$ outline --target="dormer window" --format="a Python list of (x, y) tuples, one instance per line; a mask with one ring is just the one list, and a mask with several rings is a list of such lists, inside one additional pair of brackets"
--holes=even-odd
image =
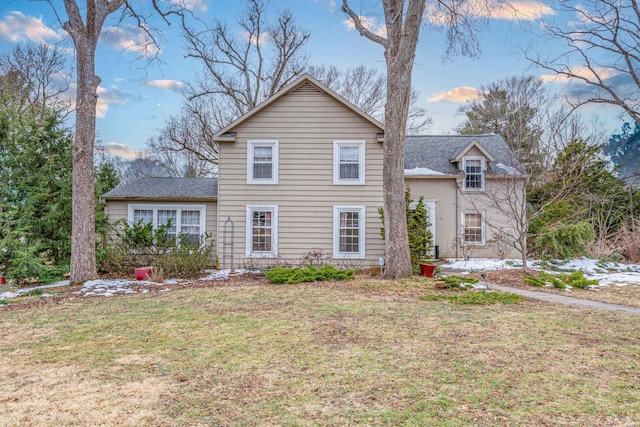
[(483, 173), (484, 159), (481, 157), (465, 157), (463, 160), (463, 168), (465, 173), (464, 186), (464, 190), (477, 191), (482, 191), (484, 188), (484, 177)]

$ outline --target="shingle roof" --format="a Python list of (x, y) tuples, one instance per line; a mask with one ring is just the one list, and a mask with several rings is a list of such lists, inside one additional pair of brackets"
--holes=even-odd
[(520, 175), (523, 167), (517, 160), (501, 136), (493, 134), (489, 135), (441, 135), (407, 136), (405, 140), (405, 171), (418, 168), (434, 171), (433, 175), (442, 174), (463, 174), (451, 161), (455, 157), (474, 140), (484, 147), (494, 157), (494, 161), (489, 162), (487, 174), (497, 174), (501, 175), (515, 174)]
[(151, 178), (141, 178), (129, 183), (121, 185), (110, 191), (102, 195), (102, 199), (118, 199), (122, 198), (151, 199), (208, 199), (217, 198), (218, 190), (218, 178), (184, 178), (162, 177), (153, 177)]

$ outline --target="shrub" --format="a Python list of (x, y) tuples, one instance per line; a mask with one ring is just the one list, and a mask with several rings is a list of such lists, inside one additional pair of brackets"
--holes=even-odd
[[(419, 263), (425, 260), (429, 260), (433, 252), (433, 236), (431, 231), (428, 212), (422, 196), (415, 202), (412, 198), (409, 187), (405, 188), (405, 205), (407, 224), (410, 255), (413, 273), (418, 275), (419, 271)], [(384, 209), (379, 207), (378, 212), (383, 226), (380, 230), (381, 238), (385, 240), (384, 217)]]
[(478, 279), (467, 276), (454, 275), (450, 276), (447, 276), (442, 279), (445, 283), (445, 288), (450, 289), (460, 289), (462, 284), (474, 284), (478, 282)]
[(427, 295), (420, 297), (421, 300), (430, 301), (436, 301), (447, 300), (452, 303), (456, 304), (473, 305), (509, 304), (518, 304), (526, 300), (525, 297), (512, 293), (492, 292), (482, 291), (469, 292), (457, 295), (453, 295), (449, 296), (445, 295)]
[(524, 282), (534, 286), (543, 286), (550, 285), (558, 289), (565, 289), (569, 286), (576, 288), (586, 289), (590, 286), (597, 286), (599, 281), (595, 280), (585, 279), (583, 271), (578, 270), (571, 273), (564, 273), (559, 275), (555, 275), (544, 272), (538, 272), (537, 276), (525, 275), (522, 277)]
[(308, 263), (302, 268), (298, 267), (294, 268), (282, 267), (274, 267), (265, 272), (265, 275), (270, 282), (274, 284), (290, 284), (306, 282), (341, 280), (348, 280), (354, 277), (355, 270), (340, 270), (330, 264), (326, 264), (319, 268), (314, 267)]
[(195, 244), (187, 239), (187, 235), (179, 235), (176, 240), (167, 238), (167, 231), (170, 227), (170, 223), (154, 229), (150, 223), (138, 223), (133, 225), (125, 224), (122, 229), (117, 235), (116, 243), (107, 249), (105, 254), (101, 254), (102, 261), (101, 270), (112, 273), (130, 274), (135, 267), (146, 266), (154, 266), (163, 271), (164, 275), (175, 277), (194, 277), (200, 275), (204, 269), (213, 266), (214, 241), (208, 240), (209, 234), (203, 235), (201, 243)]

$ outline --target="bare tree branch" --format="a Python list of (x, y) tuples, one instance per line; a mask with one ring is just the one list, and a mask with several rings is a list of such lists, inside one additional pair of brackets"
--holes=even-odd
[(576, 108), (589, 103), (613, 105), (620, 108), (636, 121), (640, 121), (640, 8), (637, 0), (588, 0), (579, 4), (568, 0), (557, 0), (553, 7), (559, 12), (572, 15), (580, 22), (579, 26), (561, 26), (548, 22), (542, 22), (544, 28), (551, 37), (565, 42), (568, 48), (560, 56), (549, 59), (542, 58), (538, 55), (527, 53), (527, 58), (533, 63), (558, 75), (568, 78), (571, 84), (567, 98), (568, 102)]

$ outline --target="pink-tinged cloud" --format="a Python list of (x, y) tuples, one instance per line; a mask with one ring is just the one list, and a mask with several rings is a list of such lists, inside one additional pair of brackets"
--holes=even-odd
[[(595, 68), (596, 75), (590, 68), (581, 66), (579, 67), (575, 67), (571, 69), (572, 74), (574, 74), (578, 77), (582, 77), (591, 80), (597, 80), (598, 77), (603, 80), (607, 80), (619, 74), (617, 70), (611, 68), (601, 67)], [(539, 77), (544, 83), (569, 83), (570, 78), (561, 74), (546, 74)], [(570, 80), (581, 81), (579, 78), (574, 78)]]
[(113, 155), (118, 156), (124, 159), (131, 160), (135, 159), (140, 152), (125, 144), (118, 143), (114, 142), (110, 142), (105, 145), (105, 149), (109, 154)]
[[(360, 19), (364, 27), (378, 36), (386, 38), (387, 34), (387, 29), (385, 23), (379, 23), (376, 18), (371, 18), (364, 16), (360, 16)], [(352, 19), (348, 18), (343, 21), (346, 27), (350, 30), (355, 29), (355, 25)]]
[(479, 98), (480, 92), (477, 88), (465, 86), (461, 86), (447, 91), (444, 91), (434, 95), (427, 100), (427, 102), (440, 102), (445, 101), (458, 103), (470, 101)]
[(184, 82), (180, 81), (171, 80), (165, 79), (160, 79), (156, 80), (150, 80), (145, 83), (146, 86), (168, 90), (176, 91), (180, 91), (184, 86)]
[[(478, 18), (483, 18), (503, 20), (516, 20), (535, 21), (547, 15), (552, 15), (556, 13), (551, 7), (539, 1), (531, 0), (516, 0), (512, 1), (490, 0), (487, 7), (486, 0), (468, 0), (465, 4), (467, 15)], [(447, 10), (432, 4), (426, 7), (425, 18), (434, 25), (447, 25), (449, 22), (447, 15)]]
[(8, 13), (0, 22), (0, 38), (13, 42), (30, 41), (38, 43), (45, 43), (48, 41), (57, 41), (62, 39), (60, 34), (43, 23), (41, 18), (24, 15), (21, 11), (14, 11)]

